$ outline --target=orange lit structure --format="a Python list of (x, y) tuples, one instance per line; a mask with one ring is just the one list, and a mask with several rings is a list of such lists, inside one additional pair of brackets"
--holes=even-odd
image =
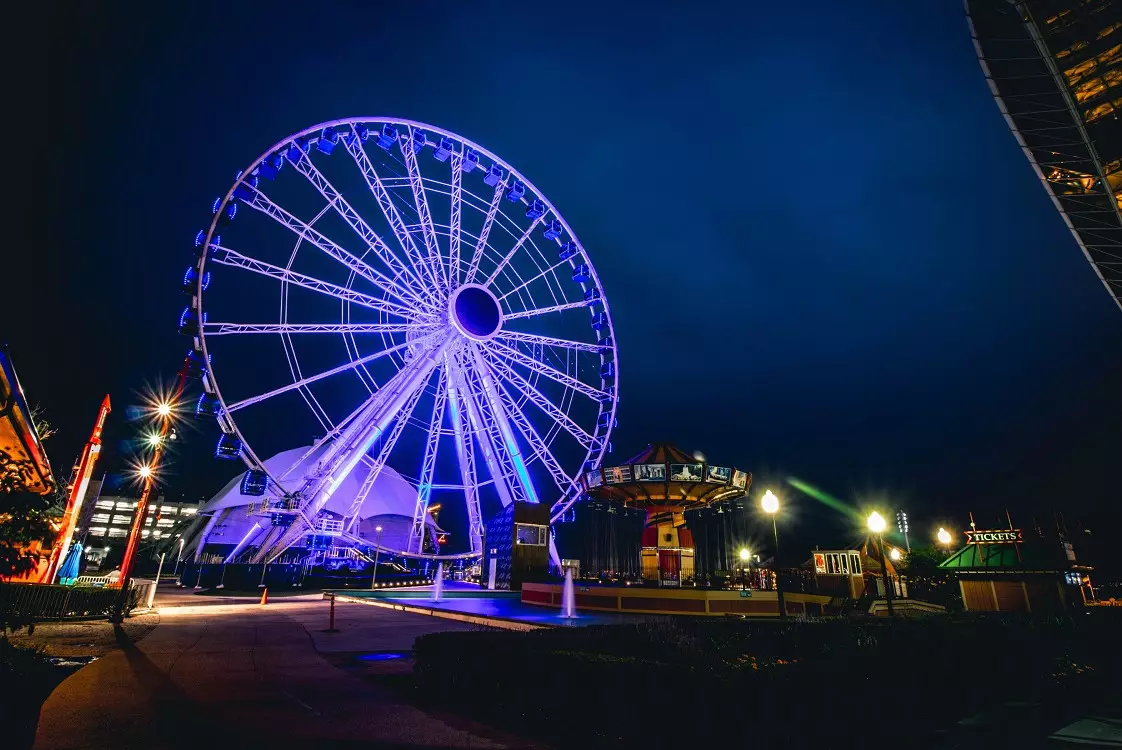
[(112, 411), (108, 393), (102, 401), (94, 427), (79, 460), (66, 506), (46, 570), (40, 583), (52, 583), (68, 551), (81, 510), (93, 470), (101, 450), (101, 436), (107, 416)]
[(968, 23), (982, 71), (1000, 111), (1079, 246), (1116, 303), (1122, 308), (1122, 79), (1122, 17), (1116, 0), (965, 0)]

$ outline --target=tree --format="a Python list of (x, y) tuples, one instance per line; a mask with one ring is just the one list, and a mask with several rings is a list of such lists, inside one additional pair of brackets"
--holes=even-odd
[(35, 569), (43, 555), (34, 543), (40, 542), (48, 551), (56, 533), (54, 523), (58, 516), (53, 497), (24, 492), (10, 492), (2, 496), (0, 511), (0, 578), (19, 576)]

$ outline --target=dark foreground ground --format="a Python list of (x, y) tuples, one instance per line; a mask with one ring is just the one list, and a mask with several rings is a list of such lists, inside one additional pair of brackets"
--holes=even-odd
[(640, 746), (739, 747), (746, 743), (789, 748), (865, 748), (872, 744), (914, 748), (1017, 748), (1072, 747), (1051, 735), (1080, 718), (1101, 717), (1103, 728), (1122, 747), (1122, 686), (1118, 640), (1122, 627), (1119, 610), (1105, 610), (1071, 619), (1045, 619), (955, 616), (893, 621), (830, 621), (783, 624), (738, 621), (691, 620), (529, 632), (437, 633), (420, 638), (416, 647), (418, 689), (432, 704), (557, 746), (578, 748)]

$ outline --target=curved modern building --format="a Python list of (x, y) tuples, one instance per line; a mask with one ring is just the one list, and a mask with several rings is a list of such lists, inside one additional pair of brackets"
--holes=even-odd
[[(337, 551), (364, 548), (369, 552), (375, 545), (388, 552), (407, 549), (418, 490), (389, 466), (382, 468), (362, 504), (353, 527), (345, 528), (345, 519), (352, 516), (353, 505), (366, 476), (367, 468), (361, 464), (340, 483), (317, 520), (317, 528), (293, 545), (294, 557), (304, 557), (308, 548)], [(269, 516), (257, 513), (263, 497), (242, 494), (243, 474), (239, 473), (199, 509), (197, 517), (185, 532), (184, 559), (200, 562), (239, 561), (264, 541), (273, 530)], [(325, 443), (313, 450), (307, 446), (278, 453), (264, 462), (269, 471), (294, 489), (306, 475), (316, 468), (321, 453), (329, 446)], [(427, 518), (430, 544), (435, 544), (435, 536), (441, 532), (431, 515)]]
[(968, 22), (979, 61), (997, 105), (1029, 161), (1088, 260), (1116, 302), (1122, 309), (1122, 4), (1116, 0), (965, 0)]

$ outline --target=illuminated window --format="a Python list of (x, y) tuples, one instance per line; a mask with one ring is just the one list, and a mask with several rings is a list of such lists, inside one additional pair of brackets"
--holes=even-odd
[(100, 523), (102, 524), (109, 523), (110, 514), (100, 513), (96, 513), (92, 516), (91, 521), (93, 523)]
[(193, 515), (197, 512), (197, 508), (183, 508), (179, 511), (181, 515)]
[(131, 524), (132, 518), (130, 515), (123, 515), (119, 514), (112, 517), (111, 523), (116, 524)]
[(142, 533), (142, 537), (146, 538), (149, 536), (150, 532), (149, 530), (143, 530)]
[(162, 518), (157, 521), (157, 525), (161, 527), (173, 526), (175, 522), (174, 519)]
[(108, 537), (126, 537), (128, 532), (127, 529), (121, 528), (109, 528), (108, 533)]
[(859, 555), (855, 553), (850, 553), (850, 567), (851, 575), (861, 575), (862, 571), (862, 568)]
[(94, 506), (99, 509), (104, 509), (111, 510), (114, 506), (114, 502), (111, 500), (98, 500)]
[(105, 536), (106, 529), (104, 526), (100, 527), (95, 527), (91, 526), (88, 533), (92, 536)]
[(534, 546), (543, 546), (547, 544), (547, 527), (543, 525), (522, 524), (520, 523), (515, 525), (516, 537), (516, 544)]
[(117, 502), (115, 507), (119, 510), (123, 510), (122, 509), (126, 510), (133, 509), (136, 504), (129, 502)]

